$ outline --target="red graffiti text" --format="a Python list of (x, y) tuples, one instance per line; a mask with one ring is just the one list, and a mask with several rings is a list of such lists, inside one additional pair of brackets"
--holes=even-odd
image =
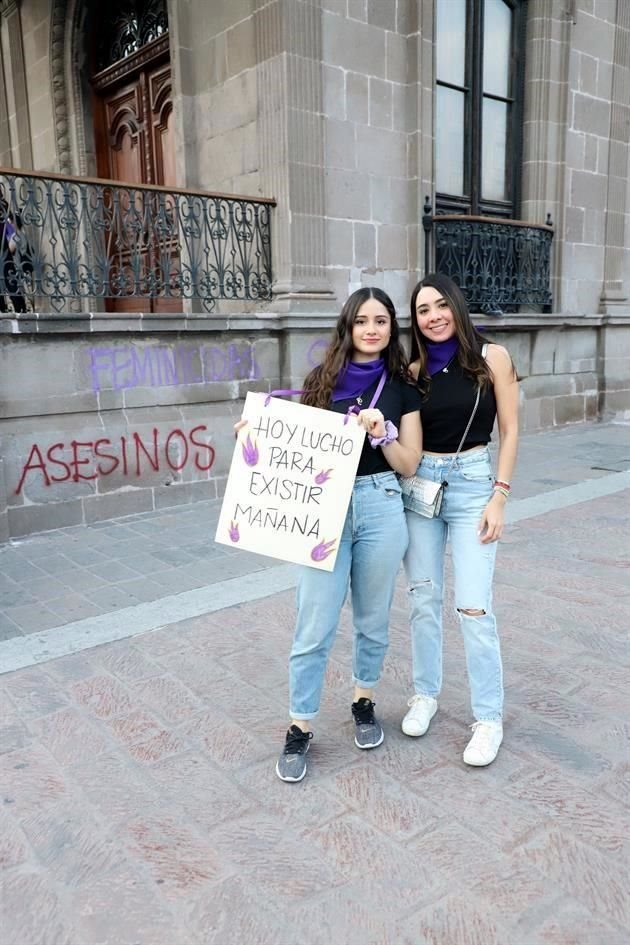
[(124, 476), (139, 477), (145, 472), (152, 471), (157, 472), (167, 469), (177, 473), (191, 462), (199, 471), (206, 472), (211, 469), (215, 458), (214, 448), (201, 437), (208, 428), (204, 425), (198, 425), (186, 432), (177, 428), (165, 434), (154, 428), (149, 436), (142, 437), (136, 431), (113, 439), (103, 437), (92, 441), (72, 441), (68, 443), (58, 442), (46, 448), (33, 444), (22, 470), (15, 494), (20, 494), (28, 474), (42, 475), (46, 487), (54, 483), (87, 481), (109, 476), (117, 470)]

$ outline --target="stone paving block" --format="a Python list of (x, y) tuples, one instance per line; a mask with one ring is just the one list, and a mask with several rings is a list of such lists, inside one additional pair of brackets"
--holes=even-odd
[(443, 810), (437, 809), (427, 795), (425, 800), (410, 792), (400, 780), (388, 776), (373, 765), (366, 764), (356, 766), (350, 772), (341, 772), (333, 779), (331, 786), (344, 802), (355, 810), (358, 816), (363, 816), (374, 826), (382, 830), (392, 839), (403, 840), (409, 838), (418, 832), (423, 832), (436, 826), (437, 822), (443, 814)]
[(133, 606), (139, 603), (138, 599), (125, 588), (121, 585), (110, 584), (91, 590), (86, 590), (85, 595), (89, 603), (97, 613), (108, 613), (117, 610)]
[(156, 735), (145, 741), (132, 744), (128, 748), (129, 754), (139, 762), (150, 764), (173, 755), (181, 753), (190, 747), (190, 743), (175, 733), (163, 730)]
[(110, 825), (100, 824), (94, 829), (94, 813), (90, 805), (77, 803), (76, 799), (71, 802), (67, 798), (63, 804), (55, 806), (52, 810), (48, 809), (34, 811), (22, 820), (22, 828), (41, 866), (51, 871), (62, 888), (73, 888), (91, 880), (124, 862), (124, 855)]
[(0, 870), (4, 871), (10, 868), (20, 866), (32, 857), (32, 852), (23, 831), (9, 814), (0, 808)]
[(74, 701), (85, 708), (98, 718), (110, 718), (128, 713), (132, 707), (132, 692), (111, 676), (105, 675), (97, 675), (75, 683), (70, 688)]
[(4, 614), (0, 612), (0, 642), (11, 639), (18, 636), (22, 636), (23, 632), (16, 623)]
[(38, 602), (33, 604), (9, 608), (5, 611), (6, 615), (23, 633), (27, 634), (36, 632), (58, 626), (63, 624), (63, 620), (56, 615), (52, 610), (41, 603)]
[(622, 809), (614, 802), (605, 803), (601, 796), (592, 794), (570, 780), (551, 771), (534, 771), (511, 781), (512, 796), (536, 808), (542, 818), (555, 827), (564, 830), (565, 836), (569, 833), (579, 836), (581, 840), (597, 848), (617, 853), (623, 850), (625, 832)]
[(0, 590), (0, 609), (5, 610), (11, 608), (35, 603), (37, 599), (26, 586), (22, 586), (15, 584), (11, 589)]
[(28, 593), (34, 596), (34, 598), (45, 603), (49, 600), (64, 596), (68, 593), (69, 585), (63, 582), (70, 580), (75, 590), (82, 590), (78, 585), (77, 580), (81, 574), (88, 572), (74, 571), (71, 576), (65, 575), (58, 577), (48, 576), (29, 580), (27, 584)]
[(630, 763), (625, 762), (621, 764), (616, 765), (612, 771), (600, 781), (598, 787), (620, 804), (627, 806), (630, 799)]
[(147, 770), (147, 777), (154, 788), (160, 792), (163, 800), (185, 810), (199, 829), (212, 830), (222, 821), (235, 818), (241, 819), (255, 804), (254, 800), (234, 790), (234, 781), (211, 765), (203, 764), (204, 759), (198, 751), (190, 751), (181, 754), (175, 758), (162, 759)]
[(333, 942), (369, 945), (391, 945), (400, 941), (397, 925), (400, 914), (394, 899), (386, 900), (378, 886), (358, 877), (353, 883), (334, 888), (321, 897), (309, 897), (300, 906), (299, 914), (300, 926), (305, 928), (302, 939), (312, 945), (328, 945)]
[(29, 729), (62, 766), (81, 761), (89, 762), (90, 759), (108, 749), (108, 742), (101, 732), (76, 710), (67, 708), (32, 721)]
[(59, 766), (40, 745), (35, 744), (4, 754), (0, 768), (0, 792), (3, 798), (3, 802), (15, 817), (21, 820), (38, 810), (57, 805), (69, 797), (70, 788)]
[[(212, 843), (220, 858), (233, 866), (245, 880), (256, 883), (263, 895), (271, 894), (291, 901), (309, 895), (317, 894), (343, 881), (337, 870), (322, 857), (316, 847), (307, 843), (286, 825), (259, 815), (239, 819), (223, 825), (212, 833)], [(294, 829), (299, 826), (299, 815), (295, 814)]]
[(45, 715), (67, 706), (68, 702), (67, 697), (47, 672), (38, 667), (34, 667), (23, 671), (6, 675), (0, 679), (0, 692), (4, 692), (15, 707), (17, 716), (25, 720)]
[(233, 722), (214, 709), (196, 717), (178, 728), (178, 734), (184, 736), (188, 741), (199, 745), (215, 765), (231, 771), (254, 764), (260, 760), (274, 757), (275, 752), (280, 750), (281, 742), (273, 733), (267, 731), (262, 737), (257, 733), (250, 734), (250, 729), (239, 720)]
[(51, 678), (56, 679), (59, 684), (63, 685), (69, 682), (83, 679), (95, 675), (96, 670), (94, 664), (91, 659), (89, 653), (79, 652), (59, 659), (53, 660), (46, 664), (47, 673)]
[(389, 883), (401, 896), (401, 909), (408, 908), (413, 901), (420, 885), (428, 891), (431, 885), (435, 886), (437, 872), (433, 874), (433, 883), (427, 875), (422, 875), (422, 867), (409, 852), (409, 843), (403, 849), (386, 838), (355, 813), (351, 812), (328, 822), (317, 829), (308, 832), (305, 837), (311, 848), (320, 852), (338, 873), (350, 881), (356, 878), (357, 863), (361, 863), (361, 877), (367, 883)]
[(101, 875), (94, 877), (70, 891), (69, 908), (73, 916), (76, 933), (75, 943), (97, 943), (101, 945), (120, 945), (128, 943), (150, 943), (154, 945), (173, 945), (185, 942), (194, 945), (199, 941), (183, 924), (180, 918), (174, 916), (169, 904), (160, 893), (161, 887), (144, 876), (130, 863), (126, 863)]
[(0, 906), (2, 919), (1, 924), (6, 943), (37, 943), (37, 945), (76, 945), (77, 941), (73, 922), (64, 907), (63, 901), (41, 872), (28, 870), (28, 872), (13, 872), (3, 878), (3, 894)]
[(168, 722), (178, 723), (190, 718), (201, 708), (202, 703), (189, 689), (176, 679), (168, 676), (159, 676), (129, 685), (136, 698), (141, 700), (159, 716)]
[(130, 580), (138, 576), (138, 571), (133, 567), (118, 561), (110, 560), (104, 563), (90, 566), (86, 569), (106, 582), (113, 582), (125, 580)]
[(97, 757), (88, 764), (81, 763), (70, 766), (67, 770), (69, 779), (75, 790), (97, 810), (105, 822), (119, 826), (155, 807), (160, 801), (154, 783), (144, 776), (144, 769), (120, 753), (115, 751)]
[(106, 724), (114, 736), (127, 746), (140, 742), (146, 741), (155, 736), (162, 734), (165, 730), (157, 720), (143, 709), (135, 709), (128, 714), (108, 720)]
[(47, 606), (54, 613), (58, 619), (57, 624), (64, 624), (94, 616), (102, 612), (100, 608), (79, 594), (67, 594), (47, 601)]
[(147, 577), (140, 577), (127, 581), (120, 582), (118, 586), (124, 592), (131, 595), (139, 602), (148, 602), (160, 599), (165, 596), (163, 586), (159, 584), (157, 580), (152, 580)]
[(610, 762), (598, 743), (591, 745), (585, 744), (583, 739), (577, 740), (574, 734), (549, 724), (529, 712), (521, 712), (518, 717), (516, 727), (519, 750), (532, 762), (539, 763), (544, 758), (546, 766), (551, 765), (584, 781), (588, 781), (610, 768)]
[(400, 945), (445, 945), (456, 942), (465, 945), (507, 945), (506, 930), (500, 926), (495, 915), (472, 896), (458, 893), (443, 899), (437, 904), (416, 914), (409, 919), (399, 924)]
[(568, 895), (577, 899), (593, 914), (617, 924), (621, 929), (627, 927), (629, 916), (627, 891), (622, 872), (620, 861), (598, 851), (561, 831), (553, 829), (543, 830), (515, 853), (517, 861), (532, 864), (564, 890)]
[[(236, 875), (211, 886), (204, 896), (190, 902), (187, 917), (187, 926), (191, 934), (196, 936), (194, 940), (207, 945), (271, 945), (285, 945), (287, 932), (294, 941), (307, 941), (310, 930), (306, 922), (302, 921), (300, 908), (289, 910), (286, 904), (268, 895), (261, 896), (259, 885)], [(234, 906), (235, 902), (239, 904), (236, 910)]]
[(594, 915), (581, 903), (568, 896), (556, 903), (552, 914), (545, 918), (537, 930), (539, 941), (545, 945), (623, 945), (627, 940), (627, 930), (615, 927), (599, 915)]
[(162, 675), (164, 670), (160, 665), (144, 656), (137, 648), (125, 641), (118, 643), (113, 643), (99, 650), (96, 655), (100, 665), (106, 669), (109, 673), (123, 681), (128, 680), (142, 680), (155, 676)]
[(187, 897), (194, 895), (225, 873), (226, 869), (213, 846), (197, 836), (188, 826), (169, 815), (153, 816), (147, 814), (131, 821), (124, 829), (125, 844), (133, 857), (147, 868), (154, 881), (163, 887), (161, 891), (166, 898)]

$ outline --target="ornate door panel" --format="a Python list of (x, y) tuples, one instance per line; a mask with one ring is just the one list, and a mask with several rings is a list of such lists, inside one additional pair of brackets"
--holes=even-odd
[[(98, 173), (100, 177), (131, 184), (176, 185), (171, 77), (170, 64), (165, 57), (169, 47), (162, 37), (128, 58), (94, 76), (95, 102), (95, 128)], [(177, 244), (177, 222), (173, 214), (173, 202), (161, 191), (126, 192), (124, 188), (112, 190), (105, 202), (105, 212), (115, 212), (109, 249), (112, 272), (113, 297), (108, 301), (108, 309), (116, 312), (157, 311), (182, 311), (181, 299), (163, 295), (165, 288), (177, 291), (179, 264)], [(152, 296), (151, 300), (125, 296), (125, 285), (137, 284), (139, 279)]]

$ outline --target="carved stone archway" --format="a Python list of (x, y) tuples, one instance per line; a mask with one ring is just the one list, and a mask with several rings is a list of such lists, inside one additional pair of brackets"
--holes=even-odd
[(61, 174), (87, 175), (94, 172), (94, 149), (91, 125), (91, 106), (86, 76), (87, 45), (86, 24), (90, 5), (78, 0), (52, 0), (50, 40), (50, 68), (54, 115), (54, 126), (58, 168)]

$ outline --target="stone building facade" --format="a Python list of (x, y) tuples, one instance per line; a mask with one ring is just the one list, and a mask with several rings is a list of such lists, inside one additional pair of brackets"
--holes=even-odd
[[(0, 312), (0, 539), (221, 495), (231, 455), (231, 428), (245, 390), (295, 386), (319, 356), (343, 299), (358, 285), (379, 285), (391, 295), (406, 326), (410, 291), (427, 266), (426, 241), (438, 215), (453, 212), (527, 222), (542, 229), (552, 219), (550, 305), (516, 304), (503, 314), (479, 314), (478, 325), (510, 348), (521, 376), (522, 424), (528, 430), (595, 417), (630, 416), (630, 5), (626, 0), (442, 0), (192, 0), (145, 4), (154, 19), (147, 43), (106, 61), (98, 60), (103, 25), (96, 4), (82, 0), (0, 0), (0, 186), (13, 174), (59, 175), (67, 180), (115, 177), (137, 170), (143, 183), (190, 193), (221, 193), (271, 199), (272, 292), (269, 300), (219, 300), (208, 313), (187, 298), (165, 308), (140, 300), (116, 307), (94, 298), (57, 310), (33, 290), (26, 313)], [(478, 24), (506, 23), (506, 61), (520, 63), (505, 92), (490, 88), (482, 47), (473, 50)], [(456, 76), (457, 49), (465, 50), (466, 76), (479, 84), (478, 101), (459, 128), (456, 99), (466, 84)], [(136, 136), (113, 125), (127, 93), (147, 109)], [(462, 172), (462, 194), (444, 196), (442, 182)], [(461, 145), (466, 155), (461, 168), (447, 163)], [(130, 0), (117, 5), (123, 13), (143, 6)], [(479, 201), (468, 197), (478, 179)], [(132, 56), (135, 72), (119, 65)], [(455, 14), (464, 9), (460, 36)]]

